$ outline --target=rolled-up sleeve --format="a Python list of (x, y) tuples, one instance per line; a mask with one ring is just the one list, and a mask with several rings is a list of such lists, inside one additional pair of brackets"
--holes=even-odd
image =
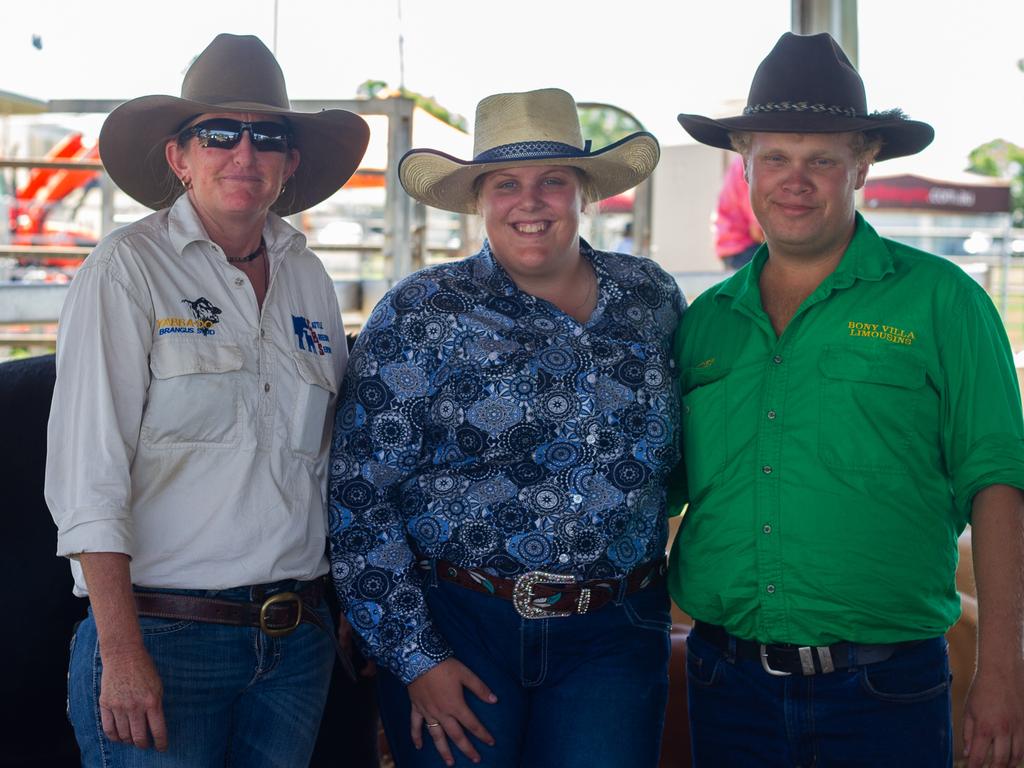
[(995, 484), (1004, 484), (1024, 489), (1024, 428), (1019, 387), (1010, 349), (1002, 321), (990, 300), (979, 289), (962, 301), (948, 326), (941, 355), (945, 386), (942, 439), (944, 453), (958, 510), (969, 520), (973, 496), (985, 487)]
[(116, 552), (133, 554), (130, 468), (136, 451), (149, 377), (148, 357), (152, 342), (152, 313), (145, 309), (140, 293), (110, 258), (110, 251), (93, 253), (74, 278), (60, 315), (57, 346), (57, 375), (48, 425), (45, 498), (58, 529), (57, 555), (73, 557), (83, 552)]

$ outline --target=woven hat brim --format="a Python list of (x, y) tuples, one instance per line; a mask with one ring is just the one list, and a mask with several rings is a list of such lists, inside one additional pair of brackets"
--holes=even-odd
[(287, 191), (270, 209), (283, 216), (302, 211), (324, 200), (340, 188), (358, 168), (369, 141), (369, 127), (360, 116), (344, 110), (325, 110), (318, 113), (303, 113), (243, 102), (213, 105), (171, 96), (155, 95), (137, 98), (120, 105), (108, 115), (101, 129), (99, 143), (101, 161), (116, 185), (134, 199), (152, 209), (158, 210), (171, 204), (179, 191), (165, 159), (165, 143), (185, 122), (202, 113), (240, 112), (284, 116), (293, 129), (294, 143), (301, 155), (299, 166), (287, 185)]
[(744, 115), (716, 120), (699, 115), (679, 114), (677, 119), (684, 129), (698, 142), (728, 150), (733, 149), (728, 134), (732, 132), (815, 133), (838, 133), (860, 131), (877, 131), (883, 136), (883, 146), (876, 159), (880, 161), (918, 153), (929, 145), (934, 137), (934, 129), (926, 123), (902, 118), (847, 117), (823, 114), (781, 112)]
[(435, 150), (425, 149), (412, 149), (403, 156), (399, 165), (399, 178), (406, 192), (415, 199), (433, 207), (458, 213), (476, 214), (477, 206), (473, 187), (475, 179), (485, 173), (510, 167), (558, 165), (578, 168), (587, 174), (598, 200), (610, 197), (632, 188), (648, 177), (657, 165), (660, 155), (658, 142), (651, 133), (638, 132), (587, 155), (559, 155), (488, 162), (465, 161)]

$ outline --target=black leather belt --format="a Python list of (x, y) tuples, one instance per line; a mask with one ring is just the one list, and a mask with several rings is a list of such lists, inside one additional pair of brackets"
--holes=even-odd
[(888, 660), (900, 650), (922, 642), (918, 640), (887, 644), (862, 644), (841, 642), (826, 646), (800, 646), (792, 644), (764, 644), (735, 637), (720, 626), (697, 621), (693, 630), (695, 635), (725, 653), (734, 655), (738, 659), (760, 661), (762, 667), (768, 674), (777, 676), (822, 674), (855, 666), (860, 666)]

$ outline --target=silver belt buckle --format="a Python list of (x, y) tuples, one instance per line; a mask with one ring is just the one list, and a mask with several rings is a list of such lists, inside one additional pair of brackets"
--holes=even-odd
[(767, 648), (766, 644), (760, 644), (760, 659), (763, 670), (773, 676), (790, 676), (791, 673), (774, 669), (770, 667), (767, 657)]
[(535, 619), (571, 616), (571, 612), (560, 612), (548, 611), (534, 604), (533, 588), (538, 584), (573, 584), (577, 579), (570, 575), (556, 574), (539, 571), (532, 571), (520, 575), (515, 580), (512, 598), (513, 606), (519, 615), (527, 619)]
[[(801, 664), (801, 673), (806, 676), (818, 674), (814, 659), (816, 655), (821, 668), (821, 672), (826, 674), (834, 671), (835, 667), (829, 646), (816, 647), (802, 646), (797, 649)], [(760, 657), (762, 668), (769, 674), (775, 676), (789, 676), (793, 673), (776, 670), (770, 667), (767, 657), (767, 648), (765, 644), (760, 644)]]

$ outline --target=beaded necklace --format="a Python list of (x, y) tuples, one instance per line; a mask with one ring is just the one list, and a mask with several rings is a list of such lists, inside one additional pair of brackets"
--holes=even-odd
[(246, 256), (233, 258), (229, 256), (226, 256), (228, 262), (235, 264), (243, 263), (247, 263), (252, 261), (265, 252), (266, 247), (263, 237), (261, 236), (260, 243), (256, 250)]

